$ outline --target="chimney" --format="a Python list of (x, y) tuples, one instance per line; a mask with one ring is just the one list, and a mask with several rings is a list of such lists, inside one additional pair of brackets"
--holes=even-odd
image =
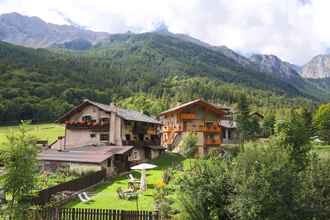
[(112, 102), (111, 101), (110, 106), (111, 110), (116, 113), (118, 112), (118, 107)]
[(114, 103), (110, 103), (110, 111), (111, 109), (110, 121), (109, 138), (109, 143), (112, 144), (116, 144), (116, 115), (118, 110), (116, 106), (115, 107)]

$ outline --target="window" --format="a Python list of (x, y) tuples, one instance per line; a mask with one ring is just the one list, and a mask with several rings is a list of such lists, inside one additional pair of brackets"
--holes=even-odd
[(223, 129), (221, 134), (223, 139), (226, 139), (226, 128)]
[(131, 139), (131, 135), (130, 134), (126, 134), (125, 137), (127, 141), (130, 141)]
[(109, 141), (109, 134), (107, 133), (102, 133), (104, 134), (100, 134), (100, 141)]
[(91, 138), (95, 138), (96, 136), (96, 134), (95, 133), (91, 133), (90, 136)]
[(111, 165), (112, 159), (110, 157), (107, 161), (107, 167), (111, 167)]
[(228, 139), (232, 139), (232, 133), (231, 129), (228, 129)]
[(90, 115), (85, 115), (82, 117), (82, 121), (92, 121), (92, 116)]
[(133, 151), (133, 158), (134, 160), (138, 160), (139, 158), (139, 152), (137, 151)]
[(134, 150), (132, 151), (128, 154), (128, 155), (130, 159), (134, 160), (138, 160), (139, 158), (139, 152), (135, 150)]
[(213, 124), (213, 122), (206, 122), (207, 129), (208, 128), (212, 128)]
[(101, 124), (109, 124), (109, 118), (101, 118), (100, 120)]

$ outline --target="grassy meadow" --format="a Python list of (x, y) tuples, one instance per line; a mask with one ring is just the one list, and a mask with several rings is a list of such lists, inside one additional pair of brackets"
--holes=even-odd
[[(32, 135), (41, 140), (48, 140), (50, 144), (51, 143), (56, 140), (58, 136), (63, 136), (64, 134), (64, 127), (61, 125), (50, 123), (48, 124), (47, 124), (28, 125), (27, 128), (31, 135)], [(6, 141), (8, 133), (9, 135), (11, 132), (15, 132), (18, 130), (18, 126), (0, 126), (0, 144), (2, 144)]]

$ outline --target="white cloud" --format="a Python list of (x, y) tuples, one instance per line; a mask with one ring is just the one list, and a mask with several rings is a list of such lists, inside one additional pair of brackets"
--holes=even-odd
[(16, 11), (28, 15), (36, 15), (49, 22), (63, 24), (67, 22), (56, 11), (60, 11), (76, 23), (94, 30), (105, 31), (112, 33), (123, 32), (130, 30), (140, 32), (153, 30), (154, 24), (164, 20), (172, 32), (185, 33), (215, 45), (224, 45), (246, 53), (260, 53), (275, 54), (285, 60), (299, 64), (303, 64), (316, 55), (325, 52), (330, 46), (330, 29), (328, 28), (330, 1), (322, 0), (236, 0), (229, 1), (225, 0), (138, 0), (96, 0), (92, 1), (86, 0), (75, 1), (71, 0), (0, 0), (0, 13)]

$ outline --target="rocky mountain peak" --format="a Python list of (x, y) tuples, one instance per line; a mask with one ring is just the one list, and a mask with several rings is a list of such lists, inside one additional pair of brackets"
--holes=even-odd
[(246, 67), (249, 66), (253, 65), (252, 64), (249, 59), (231, 49), (224, 45), (216, 47), (214, 47), (214, 49), (222, 53), (226, 56), (232, 59), (238, 63)]
[(48, 47), (55, 44), (61, 44), (77, 39), (84, 39), (94, 43), (106, 38), (110, 35), (102, 32), (95, 32), (87, 30), (83, 30), (79, 28), (69, 25), (59, 25), (47, 23), (41, 19), (37, 17), (31, 17), (27, 16), (14, 12), (0, 15), (0, 40), (3, 41), (14, 44), (32, 47)]
[(274, 55), (255, 54), (250, 57), (250, 61), (254, 63), (258, 67), (260, 71), (271, 74), (276, 75), (282, 78), (287, 79), (295, 78), (299, 77), (299, 73), (297, 71), (297, 66), (281, 60), (281, 59)]
[(322, 78), (329, 78), (330, 76), (330, 56), (329, 54), (327, 55), (320, 55), (316, 56), (309, 62), (305, 65), (303, 67), (301, 73), (302, 77), (307, 78), (319, 79)]

